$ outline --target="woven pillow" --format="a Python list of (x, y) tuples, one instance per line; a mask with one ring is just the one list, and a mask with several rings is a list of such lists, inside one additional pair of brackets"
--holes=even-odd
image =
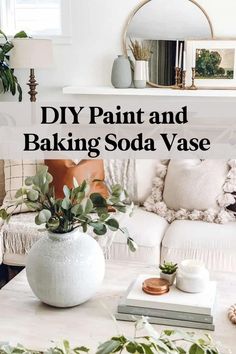
[[(40, 160), (38, 161), (34, 160), (28, 161), (24, 160), (5, 160), (4, 165), (5, 183), (5, 187), (6, 195), (3, 202), (3, 208), (13, 204), (16, 200), (15, 195), (17, 190), (24, 186), (24, 182), (27, 177), (34, 176), (39, 168), (41, 166), (45, 163)], [(25, 205), (21, 205), (13, 212), (15, 213), (28, 212), (29, 210)]]
[(193, 220), (199, 220), (216, 223), (223, 223), (235, 220), (233, 213), (226, 208), (234, 202), (234, 197), (231, 193), (236, 190), (236, 160), (225, 161), (223, 160), (203, 160), (195, 159), (193, 160), (166, 160), (158, 163), (156, 177), (154, 178), (152, 191), (151, 195), (144, 204), (146, 210), (153, 212), (163, 217), (169, 222), (186, 219)]

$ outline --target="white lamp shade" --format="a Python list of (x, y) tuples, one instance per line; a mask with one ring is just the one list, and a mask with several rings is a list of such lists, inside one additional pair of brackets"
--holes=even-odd
[(44, 39), (19, 38), (11, 40), (14, 46), (11, 52), (10, 59), (10, 67), (15, 68), (28, 69), (47, 68), (51, 66), (53, 62), (53, 54), (52, 41)]

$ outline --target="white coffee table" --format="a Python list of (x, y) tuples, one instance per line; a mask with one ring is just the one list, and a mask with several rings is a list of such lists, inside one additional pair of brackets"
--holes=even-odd
[[(42, 304), (33, 294), (27, 283), (25, 271), (22, 272), (0, 291), (0, 341), (8, 341), (13, 344), (20, 343), (30, 348), (40, 350), (44, 349), (52, 345), (51, 341), (61, 342), (64, 338), (70, 340), (73, 345), (83, 345), (88, 346), (94, 350), (98, 344), (113, 335), (117, 334), (116, 326), (108, 312), (114, 313), (119, 300), (132, 280), (140, 273), (155, 273), (155, 268), (135, 263), (121, 263), (108, 261), (106, 268), (106, 275), (103, 286), (98, 293), (93, 299), (82, 305), (71, 309), (56, 309)], [(228, 274), (218, 273), (213, 275), (213, 279), (219, 281), (218, 288), (216, 306), (216, 332), (209, 332), (214, 338), (230, 348), (233, 354), (236, 353), (235, 345), (236, 329), (227, 319), (227, 311), (230, 305), (236, 302), (236, 274)], [(133, 336), (133, 324), (126, 322), (118, 322), (119, 330), (129, 336)], [(159, 330), (164, 327), (159, 326), (154, 326)]]

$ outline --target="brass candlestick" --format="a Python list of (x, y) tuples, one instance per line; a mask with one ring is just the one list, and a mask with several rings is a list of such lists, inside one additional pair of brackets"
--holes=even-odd
[(172, 88), (176, 89), (180, 89), (181, 87), (181, 75), (182, 69), (178, 67), (175, 67), (175, 84)]
[(180, 71), (179, 67), (175, 67), (175, 87), (178, 87), (179, 75), (179, 69)]
[(30, 90), (28, 93), (29, 93), (30, 97), (30, 101), (32, 102), (36, 102), (36, 96), (38, 92), (37, 93), (36, 88), (38, 84), (35, 78), (35, 76), (34, 69), (30, 69), (30, 77), (29, 81), (27, 85), (29, 86)]
[(182, 83), (181, 87), (184, 91), (186, 88), (186, 70), (182, 70)]
[(178, 77), (178, 85), (180, 89), (182, 85), (182, 70), (183, 69), (179, 68)]
[(192, 69), (192, 85), (188, 88), (191, 90), (197, 90), (198, 89), (196, 85), (195, 84), (195, 80), (196, 70), (193, 66)]

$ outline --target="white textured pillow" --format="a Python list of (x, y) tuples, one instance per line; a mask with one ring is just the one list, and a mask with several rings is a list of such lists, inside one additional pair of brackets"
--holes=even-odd
[(203, 220), (208, 222), (223, 223), (230, 221), (235, 220), (234, 214), (225, 208), (235, 202), (231, 191), (236, 191), (236, 160), (227, 161), (223, 160), (209, 160), (189, 159), (187, 160), (181, 160), (161, 161), (157, 166), (157, 174), (153, 182), (153, 187), (151, 196), (146, 200), (145, 205), (146, 210), (154, 212), (164, 217), (170, 222), (177, 219)]
[[(24, 182), (27, 177), (30, 177), (35, 175), (37, 171), (40, 166), (44, 165), (44, 161), (40, 160), (39, 161), (33, 160), (29, 161), (23, 160), (4, 160), (5, 187), (6, 195), (3, 202), (3, 208), (12, 204), (16, 201), (15, 195), (17, 190), (24, 186)], [(24, 204), (15, 210), (14, 213), (26, 212), (30, 210), (25, 205)]]

